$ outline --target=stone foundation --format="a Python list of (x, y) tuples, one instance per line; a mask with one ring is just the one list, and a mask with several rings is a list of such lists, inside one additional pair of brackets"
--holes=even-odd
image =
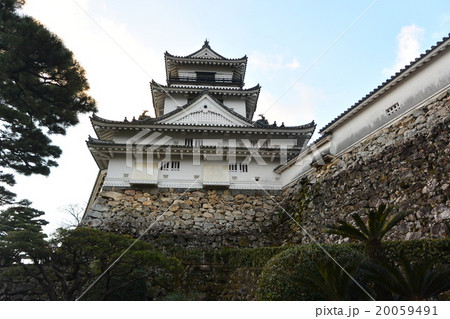
[(169, 247), (173, 245), (189, 248), (198, 247), (206, 248), (217, 247), (258, 247), (272, 245), (277, 241), (272, 231), (273, 227), (277, 223), (280, 210), (275, 201), (279, 202), (281, 197), (261, 192), (244, 191), (237, 193), (227, 190), (201, 190), (188, 192), (159, 189), (126, 189), (121, 190), (103, 190), (83, 220), (83, 225), (113, 232), (138, 236), (142, 234), (149, 228), (144, 238), (158, 246)]
[[(341, 240), (340, 236), (330, 236), (322, 232), (326, 224), (334, 224), (337, 219), (351, 220), (350, 213), (362, 212), (368, 207), (376, 207), (382, 202), (413, 213), (389, 234), (388, 239), (407, 240), (425, 238), (443, 238), (448, 236), (450, 225), (449, 173), (450, 169), (450, 95), (446, 91), (437, 98), (388, 127), (378, 132), (338, 157), (329, 164), (318, 167), (293, 186), (285, 191), (283, 195), (285, 208), (300, 221), (302, 226), (319, 241), (334, 242)], [(291, 223), (291, 232), (285, 242), (310, 242), (309, 238), (303, 235), (297, 224)]]

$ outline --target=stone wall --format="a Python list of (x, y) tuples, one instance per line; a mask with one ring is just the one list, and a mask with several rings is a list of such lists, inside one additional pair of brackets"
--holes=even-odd
[(3, 269), (0, 269), (0, 301), (39, 301), (48, 300), (46, 295), (40, 287), (38, 283), (35, 279), (31, 277), (21, 276), (17, 276), (13, 277), (9, 275), (5, 277), (2, 274)]
[(187, 248), (198, 247), (206, 248), (219, 247), (258, 247), (272, 245), (276, 242), (275, 236), (271, 230), (277, 222), (280, 210), (275, 201), (281, 201), (277, 194), (268, 196), (267, 193), (246, 191), (233, 192), (229, 190), (201, 190), (188, 192), (159, 189), (137, 189), (107, 190), (102, 191), (91, 209), (83, 219), (83, 225), (117, 233), (125, 233), (138, 236), (150, 228), (143, 238), (159, 246), (167, 247), (174, 245)]
[(450, 95), (447, 91), (424, 106), (413, 111), (400, 120), (370, 136), (329, 163), (318, 167), (281, 194), (268, 195), (262, 192), (219, 190), (201, 190), (188, 192), (159, 189), (140, 189), (104, 190), (84, 218), (83, 225), (120, 233), (126, 233), (138, 236), (150, 227), (145, 239), (159, 246), (198, 247), (206, 248), (221, 247), (252, 247), (273, 246), (282, 242), (287, 243), (310, 242), (309, 238), (303, 235), (301, 229), (284, 216), (286, 222), (280, 224), (281, 210), (276, 202), (280, 202), (310, 234), (321, 241), (337, 241), (340, 237), (324, 235), (323, 229), (326, 224), (334, 224), (337, 219), (349, 219), (350, 213), (363, 211), (368, 207), (375, 207), (383, 203), (414, 212), (388, 238), (396, 239), (441, 238), (449, 235), (450, 216), (449, 189), (450, 155), (449, 136), (450, 114)]
[[(390, 239), (444, 238), (448, 236), (450, 224), (450, 200), (449, 196), (450, 148), (449, 143), (450, 109), (450, 93), (445, 92), (422, 107), (413, 111), (394, 124), (375, 133), (370, 137), (344, 153), (330, 163), (318, 167), (283, 193), (284, 205), (310, 234), (320, 241), (340, 241), (340, 236), (330, 236), (323, 233), (324, 225), (334, 224), (337, 219), (350, 220), (349, 215), (354, 212), (362, 212), (367, 207), (375, 207), (382, 203), (392, 205), (400, 209), (414, 212), (389, 235)], [(291, 231), (284, 242), (310, 242), (309, 237), (302, 235), (302, 230), (294, 223), (290, 224)]]

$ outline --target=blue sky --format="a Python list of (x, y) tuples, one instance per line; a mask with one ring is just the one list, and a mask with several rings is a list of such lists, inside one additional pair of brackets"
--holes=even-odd
[[(246, 76), (246, 88), (260, 83), (262, 89), (256, 114), (265, 113), (270, 121), (284, 122), (288, 125), (299, 125), (315, 120), (319, 129), (387, 79), (396, 71), (450, 33), (450, 2), (437, 0), (417, 1), (345, 1), (221, 1), (67, 0), (28, 0), (23, 11), (39, 20), (61, 38), (86, 70), (91, 87), (91, 95), (97, 100), (100, 116), (111, 119), (129, 118), (146, 110), (153, 112), (149, 83), (153, 79), (161, 83), (165, 80), (163, 55), (165, 51), (178, 55), (190, 54), (200, 48), (206, 37), (214, 50), (227, 57), (236, 58), (247, 55), (249, 59)], [(97, 168), (85, 144), (88, 135), (94, 135), (87, 116), (83, 116), (78, 126), (70, 129), (66, 136), (53, 139), (64, 150), (58, 166), (49, 176), (19, 177), (15, 190), (21, 198), (27, 198), (34, 202), (34, 206), (47, 212), (45, 218), (51, 222), (48, 231), (56, 228), (65, 217), (61, 212), (62, 207), (71, 203), (83, 203), (87, 201), (97, 173)], [(371, 5), (370, 9), (330, 48), (339, 36)]]

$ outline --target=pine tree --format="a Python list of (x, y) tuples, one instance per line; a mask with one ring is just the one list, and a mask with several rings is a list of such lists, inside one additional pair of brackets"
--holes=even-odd
[[(74, 58), (72, 52), (66, 48), (61, 40), (33, 18), (19, 14), (17, 10), (23, 5), (24, 1), (16, 0), (0, 0), (0, 168), (8, 169), (26, 175), (36, 174), (49, 175), (51, 167), (58, 166), (55, 160), (61, 156), (61, 148), (51, 143), (50, 134), (65, 134), (67, 128), (78, 123), (78, 114), (96, 111), (95, 102), (86, 92), (89, 88), (84, 70)], [(0, 185), (0, 205), (12, 202), (14, 198), (13, 194)], [(0, 182), (11, 185), (15, 183), (12, 175), (0, 170)]]
[(4, 267), (14, 265), (22, 264), (25, 260), (40, 263), (48, 256), (46, 237), (41, 228), (49, 223), (39, 217), (45, 213), (30, 207), (32, 202), (26, 201), (21, 201), (19, 205), (13, 206), (0, 213), (0, 266)]

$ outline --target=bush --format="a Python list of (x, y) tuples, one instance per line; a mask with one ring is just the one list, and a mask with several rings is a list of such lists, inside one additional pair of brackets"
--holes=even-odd
[(399, 241), (389, 241), (383, 243), (383, 247), (386, 251), (387, 259), (392, 262), (398, 260), (398, 257), (403, 256), (407, 256), (410, 262), (416, 262), (428, 259), (438, 258), (442, 264), (450, 265), (450, 254), (448, 253), (450, 250), (450, 239), (420, 239), (422, 240)]
[[(261, 274), (258, 282), (257, 299), (262, 300), (326, 300), (326, 297), (314, 289), (314, 284), (310, 281), (311, 270), (317, 269), (317, 263), (325, 263), (329, 262), (329, 257), (316, 245), (302, 245), (289, 248), (280, 253), (268, 261)], [(407, 257), (410, 262), (415, 262), (437, 258), (442, 265), (450, 265), (450, 256), (447, 251), (450, 251), (450, 239), (441, 239), (439, 240), (426, 240), (396, 241), (384, 242), (382, 245), (385, 251), (387, 259), (391, 262), (398, 261), (401, 255)], [(363, 251), (363, 245), (356, 243), (348, 243), (350, 244), (330, 245), (322, 245), (341, 265), (355, 259), (359, 256), (359, 251)], [(364, 299), (364, 294), (360, 289), (355, 287), (356, 294), (351, 299)], [(357, 277), (358, 283), (361, 275), (357, 273)]]
[[(262, 271), (258, 282), (257, 299), (262, 300), (324, 300), (325, 296), (311, 288), (313, 284), (310, 279), (311, 270), (317, 268), (316, 263), (328, 263), (329, 257), (321, 248), (316, 245), (303, 245), (287, 249), (270, 260)], [(340, 264), (345, 264), (360, 257), (359, 253), (345, 245), (324, 245), (325, 250)]]

